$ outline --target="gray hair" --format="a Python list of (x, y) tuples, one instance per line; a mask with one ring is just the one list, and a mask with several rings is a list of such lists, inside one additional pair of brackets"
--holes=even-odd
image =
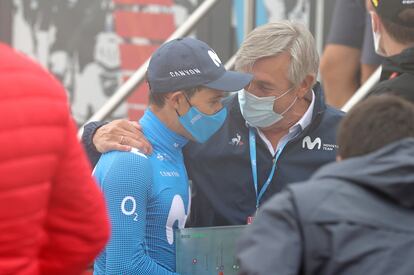
[(236, 70), (241, 71), (251, 70), (255, 62), (261, 58), (275, 56), (284, 52), (288, 52), (291, 57), (291, 61), (288, 76), (293, 85), (298, 86), (304, 80), (307, 75), (312, 75), (317, 76), (319, 65), (319, 56), (315, 44), (314, 38), (310, 32), (304, 25), (284, 20), (266, 24), (255, 29), (249, 34), (242, 44), (236, 55), (236, 62), (235, 64)]

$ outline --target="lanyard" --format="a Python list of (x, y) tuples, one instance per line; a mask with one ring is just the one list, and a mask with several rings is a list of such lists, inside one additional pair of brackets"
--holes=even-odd
[(274, 158), (273, 159), (273, 163), (272, 168), (267, 180), (266, 181), (262, 187), (259, 193), (258, 192), (257, 168), (256, 155), (256, 137), (253, 128), (249, 128), (249, 135), (250, 153), (251, 165), (253, 178), (253, 182), (255, 190), (256, 196), (256, 210), (258, 210), (260, 204), (260, 200), (261, 200), (268, 187), (270, 184), (275, 172), (276, 168), (277, 161), (279, 158), (286, 144), (286, 143), (283, 144), (277, 152)]

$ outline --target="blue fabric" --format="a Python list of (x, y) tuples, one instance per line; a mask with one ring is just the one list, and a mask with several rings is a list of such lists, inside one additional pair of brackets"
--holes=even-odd
[[(241, 114), (237, 96), (231, 98), (225, 103), (228, 110), (228, 117), (220, 130), (205, 143), (201, 144), (190, 142), (184, 148), (185, 161), (188, 173), (192, 183), (193, 198), (188, 226), (213, 226), (246, 224), (247, 218), (256, 212), (256, 196), (253, 179), (249, 149), (249, 130)], [(278, 159), (277, 168), (268, 187), (261, 200), (261, 204), (280, 191), (290, 183), (307, 180), (318, 168), (327, 163), (335, 161), (336, 155), (336, 128), (344, 114), (340, 111), (325, 105), (323, 94), (319, 84), (313, 87), (315, 95), (314, 111), (310, 125), (287, 143)], [(261, 139), (257, 137), (256, 144), (258, 190), (261, 190), (272, 169), (273, 158), (266, 145)]]
[(150, 275), (175, 274), (175, 244), (173, 236), (173, 229), (184, 227), (190, 204), (188, 178), (183, 162), (182, 147), (187, 143), (187, 139), (174, 133), (161, 123), (151, 111), (147, 110), (140, 121), (145, 135), (153, 145), (153, 152), (151, 156), (145, 156), (138, 151), (124, 152), (114, 151), (102, 155), (95, 169), (94, 174), (105, 196), (112, 226), (111, 238), (107, 246), (95, 261), (94, 274), (129, 274)]
[(208, 140), (223, 124), (227, 115), (227, 109), (223, 108), (215, 114), (211, 115), (204, 114), (195, 107), (191, 106), (188, 112), (182, 116), (178, 117), (181, 124), (192, 136), (197, 142), (202, 143)]

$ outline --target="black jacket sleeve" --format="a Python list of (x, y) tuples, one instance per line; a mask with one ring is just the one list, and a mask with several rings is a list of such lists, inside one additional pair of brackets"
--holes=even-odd
[(296, 275), (300, 273), (302, 252), (301, 236), (296, 211), (293, 201), (291, 191), (285, 190), (268, 201), (259, 212), (252, 225), (249, 226), (239, 241), (237, 247), (238, 259), (240, 263), (240, 271), (239, 275), (267, 275), (271, 274), (286, 275)]
[(92, 167), (94, 167), (98, 161), (101, 155), (101, 153), (97, 151), (96, 147), (94, 145), (92, 140), (95, 133), (98, 128), (106, 124), (106, 122), (91, 122), (86, 125), (85, 125), (81, 140), (87, 154), (87, 155)]

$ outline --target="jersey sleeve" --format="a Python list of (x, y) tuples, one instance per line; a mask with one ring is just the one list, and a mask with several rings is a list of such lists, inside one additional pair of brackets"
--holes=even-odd
[(105, 263), (105, 274), (125, 274), (158, 275), (171, 275), (176, 273), (170, 271), (161, 266), (146, 253), (146, 245), (145, 240), (147, 208), (149, 193), (151, 189), (153, 180), (152, 175), (152, 170), (150, 162), (145, 155), (128, 152), (110, 152), (102, 156), (97, 165), (95, 173), (97, 177), (105, 196), (106, 200), (112, 227), (111, 239), (101, 257)]

